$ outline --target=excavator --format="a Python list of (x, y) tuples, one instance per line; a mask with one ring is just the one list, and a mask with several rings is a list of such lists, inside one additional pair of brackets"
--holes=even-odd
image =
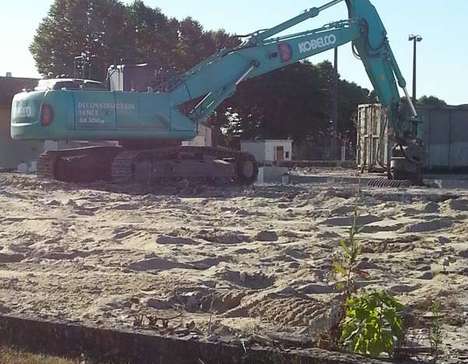
[[(110, 66), (109, 71), (109, 87), (102, 89), (91, 80), (55, 80), (55, 86), (38, 88), (15, 95), (12, 106), (11, 127), (12, 138), (18, 140), (62, 140), (117, 141), (117, 145), (85, 147), (46, 152), (39, 157), (37, 175), (64, 181), (77, 182), (105, 179), (118, 183), (144, 182), (153, 183), (183, 180), (243, 184), (252, 184), (257, 178), (258, 168), (254, 157), (250, 154), (219, 147), (203, 147), (183, 146), (181, 142), (192, 140), (197, 134), (199, 126), (207, 120), (221, 103), (235, 93), (238, 85), (243, 81), (254, 78), (351, 42), (353, 51), (363, 64), (380, 102), (388, 114), (393, 145), (388, 175), (390, 179), (410, 181), (418, 185), (422, 180), (423, 150), (418, 134), (419, 117), (406, 88), (406, 82), (399, 68), (389, 43), (386, 30), (376, 9), (369, 0), (333, 0), (321, 6), (308, 9), (299, 15), (269, 29), (263, 29), (242, 37), (239, 45), (231, 49), (222, 49), (178, 77), (159, 77), (159, 73), (146, 67), (126, 65)], [(287, 35), (279, 34), (343, 2), (347, 4), (349, 19), (330, 23), (320, 28)], [(409, 107), (402, 107), (398, 86), (404, 90)]]

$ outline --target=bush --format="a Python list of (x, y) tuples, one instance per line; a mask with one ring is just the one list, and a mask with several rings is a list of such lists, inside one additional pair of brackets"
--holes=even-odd
[(404, 306), (386, 292), (380, 291), (351, 296), (346, 303), (346, 315), (344, 320), (341, 325), (341, 344), (350, 351), (361, 354), (377, 357), (384, 353), (393, 356), (398, 343), (403, 337), (404, 333), (401, 312)]

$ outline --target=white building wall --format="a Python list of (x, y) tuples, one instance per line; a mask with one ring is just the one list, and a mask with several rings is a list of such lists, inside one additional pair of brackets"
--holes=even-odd
[(277, 159), (277, 152), (276, 154), (277, 147), (283, 147), (284, 153), (284, 160), (291, 160), (292, 158), (292, 140), (266, 140), (266, 145), (265, 150), (266, 148), (267, 161), (276, 161)]
[(275, 154), (274, 156), (275, 148), (275, 144), (270, 141), (266, 141), (265, 144), (265, 161), (270, 162), (274, 161), (275, 159)]
[(292, 146), (292, 142), (290, 139), (289, 143), (287, 143), (284, 145), (285, 149), (285, 160), (291, 161), (292, 159), (292, 152), (293, 150)]
[(266, 158), (265, 151), (265, 143), (262, 141), (241, 141), (241, 151), (244, 152), (252, 154), (258, 162), (265, 162)]
[(284, 160), (292, 160), (292, 140), (261, 140), (257, 141), (241, 141), (241, 149), (243, 152), (247, 152), (255, 156), (256, 160), (259, 162), (265, 162), (269, 163), (273, 162), (277, 160), (276, 148), (282, 146), (284, 150)]

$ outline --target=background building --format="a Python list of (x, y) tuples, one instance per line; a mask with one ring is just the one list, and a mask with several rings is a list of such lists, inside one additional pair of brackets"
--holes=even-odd
[(292, 153), (293, 141), (290, 139), (277, 140), (269, 139), (265, 139), (263, 140), (245, 141), (241, 141), (241, 151), (250, 153), (255, 156), (257, 162), (267, 164), (276, 162), (281, 161), (288, 161), (292, 160)]

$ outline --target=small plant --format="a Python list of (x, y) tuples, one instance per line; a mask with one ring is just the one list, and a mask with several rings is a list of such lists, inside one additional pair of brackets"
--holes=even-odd
[(325, 347), (332, 350), (336, 350), (339, 346), (340, 328), (341, 322), (345, 319), (346, 307), (346, 303), (351, 296), (356, 290), (355, 277), (364, 275), (365, 273), (358, 269), (358, 259), (361, 252), (359, 241), (357, 237), (360, 231), (358, 224), (359, 213), (357, 203), (356, 204), (353, 215), (352, 224), (350, 228), (348, 237), (340, 241), (340, 249), (338, 257), (333, 262), (333, 276), (342, 278), (345, 281), (337, 283), (337, 288), (343, 292), (338, 310), (336, 316), (333, 321), (334, 323), (330, 329), (330, 332), (322, 338)]
[(351, 297), (347, 300), (346, 307), (346, 315), (344, 320), (341, 325), (341, 334), (340, 341), (342, 346), (355, 353), (377, 357), (384, 353), (393, 356), (396, 347), (398, 343), (404, 336), (403, 324), (400, 312), (405, 307), (385, 291), (377, 292), (365, 293)]
[(439, 358), (441, 353), (442, 339), (442, 334), (441, 309), (441, 305), (438, 301), (433, 301), (431, 308), (432, 316), (430, 331), (429, 337), (430, 341), (431, 350), (433, 361), (431, 361), (435, 364), (439, 361)]
[(336, 323), (331, 329), (329, 336), (329, 344), (332, 349), (342, 347), (356, 353), (377, 357), (385, 353), (392, 357), (398, 345), (404, 338), (403, 322), (400, 314), (404, 306), (386, 292), (357, 293), (356, 278), (361, 277), (367, 278), (368, 274), (359, 268), (359, 259), (361, 252), (361, 248), (358, 236), (361, 230), (358, 225), (359, 213), (357, 203), (354, 210), (352, 224), (347, 238), (340, 241), (340, 250), (338, 258), (333, 262), (333, 271), (336, 276), (340, 276), (344, 281), (338, 284), (343, 293)]
[(335, 274), (344, 278), (344, 283), (338, 285), (345, 293), (345, 301), (356, 290), (355, 283), (355, 277), (365, 274), (357, 268), (358, 258), (361, 252), (359, 241), (357, 237), (360, 231), (358, 224), (358, 219), (359, 215), (357, 205), (354, 210), (352, 225), (349, 231), (349, 237), (340, 241), (340, 247), (341, 249), (339, 257), (333, 262), (333, 270)]

